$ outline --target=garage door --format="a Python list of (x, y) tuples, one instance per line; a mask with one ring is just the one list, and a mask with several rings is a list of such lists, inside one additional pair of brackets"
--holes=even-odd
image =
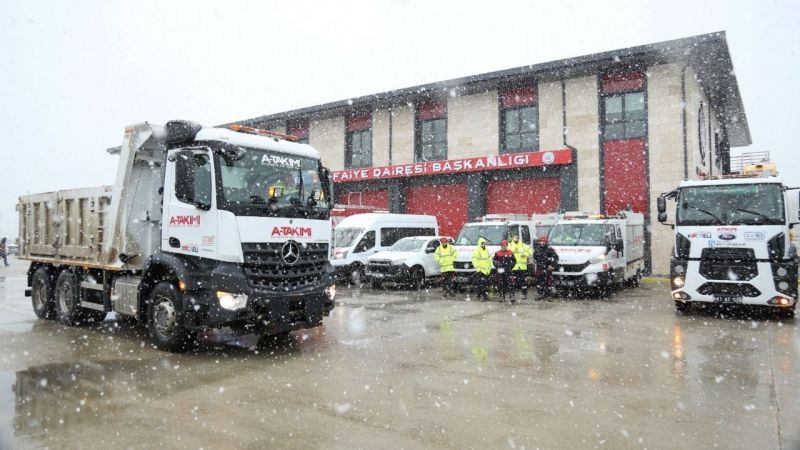
[(437, 217), (441, 234), (455, 237), (467, 219), (467, 184), (442, 184), (410, 187), (406, 189), (406, 213), (411, 214), (422, 214), (433, 215)]
[(603, 143), (603, 152), (605, 196), (605, 210), (607, 214), (612, 215), (630, 206), (634, 212), (648, 213), (647, 196), (645, 145), (643, 139), (631, 139), (629, 140), (607, 141)]
[(556, 212), (560, 206), (560, 195), (561, 191), (560, 178), (555, 177), (547, 178), (514, 180), (492, 181), (488, 184), (486, 210), (488, 214), (502, 214), (506, 213), (523, 214), (545, 213)]

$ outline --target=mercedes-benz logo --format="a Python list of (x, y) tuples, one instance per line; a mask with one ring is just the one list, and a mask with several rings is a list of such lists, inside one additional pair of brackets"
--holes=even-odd
[(284, 262), (290, 265), (295, 264), (299, 259), (299, 246), (294, 241), (289, 241), (283, 245), (281, 252), (281, 256)]

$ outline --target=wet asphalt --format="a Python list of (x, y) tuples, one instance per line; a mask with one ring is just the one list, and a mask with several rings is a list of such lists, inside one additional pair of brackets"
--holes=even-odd
[(100, 326), (73, 328), (35, 318), (25, 291), (25, 262), (11, 259), (12, 267), (0, 268), (0, 449), (169, 448), (213, 449), (314, 448), (610, 448), (645, 448), (800, 449), (800, 335), (796, 322), (751, 310), (708, 310), (676, 315), (665, 284), (653, 280), (638, 288), (619, 290), (608, 298), (557, 299), (551, 302), (483, 303), (462, 297), (442, 299), (438, 288), (421, 291), (338, 288), (337, 307), (319, 328), (297, 332), (262, 349), (255, 349), (255, 339), (218, 333), (204, 336), (194, 352), (180, 355), (161, 352), (149, 347), (144, 331), (110, 319)]

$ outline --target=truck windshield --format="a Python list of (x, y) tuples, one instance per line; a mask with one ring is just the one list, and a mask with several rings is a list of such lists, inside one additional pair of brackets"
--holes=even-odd
[(403, 238), (399, 240), (389, 248), (389, 251), (398, 252), (408, 252), (417, 251), (421, 250), (424, 245), (428, 242), (428, 239), (410, 238)]
[(512, 234), (518, 232), (518, 226), (498, 225), (490, 225), (472, 225), (463, 227), (456, 241), (456, 245), (477, 245), (480, 238), (484, 238), (487, 242), (487, 245), (499, 245), (502, 240), (510, 239)]
[(783, 194), (780, 184), (738, 184), (736, 185), (726, 185), (687, 187), (680, 190), (676, 217), (678, 225), (779, 225), (784, 223), (784, 213)]
[(364, 230), (363, 228), (336, 228), (334, 231), (334, 246), (339, 247), (349, 247), (355, 244), (356, 239), (360, 237)]
[[(315, 192), (322, 192), (319, 161), (315, 159), (265, 150), (240, 147), (244, 155), (238, 159), (218, 157), (220, 172), (218, 179), (220, 186), (219, 190), (223, 204), (240, 206), (271, 205), (276, 212), (290, 206), (328, 209), (328, 201), (324, 196), (309, 204), (308, 198)], [(270, 200), (270, 188), (278, 188), (281, 194)]]
[(557, 246), (602, 246), (606, 245), (605, 235), (608, 231), (608, 226), (601, 224), (558, 224), (554, 226), (550, 232), (549, 239), (550, 245)]

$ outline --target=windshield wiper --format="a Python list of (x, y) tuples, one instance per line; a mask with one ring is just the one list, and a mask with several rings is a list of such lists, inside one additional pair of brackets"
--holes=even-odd
[(704, 209), (692, 206), (688, 207), (690, 208), (699, 211), (708, 215), (716, 219), (719, 224), (723, 224), (723, 220), (721, 219), (713, 213), (710, 212)]
[(755, 211), (739, 208), (734, 208), (734, 210), (743, 212), (751, 214), (758, 216), (762, 218), (768, 223), (772, 223), (773, 219), (769, 217), (762, 213)]

